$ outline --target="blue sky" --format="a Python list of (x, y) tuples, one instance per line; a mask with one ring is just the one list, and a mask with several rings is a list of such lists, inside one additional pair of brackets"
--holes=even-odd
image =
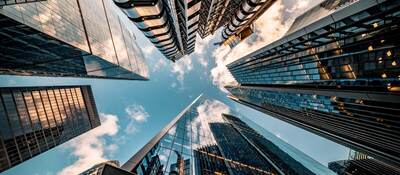
[(0, 76), (0, 86), (73, 85), (88, 84), (92, 86), (96, 101), (98, 110), (101, 114), (102, 126), (101, 126), (17, 166), (3, 173), (5, 175), (38, 174), (50, 175), (57, 174), (61, 175), (78, 173), (95, 164), (107, 159), (115, 159), (123, 163), (133, 155), (173, 118), (201, 93), (207, 98), (211, 98), (222, 102), (244, 115), (282, 139), (310, 156), (325, 165), (331, 160), (346, 159), (349, 149), (256, 111), (233, 102), (226, 98), (226, 92), (221, 88), (225, 85), (235, 83), (225, 67), (226, 64), (274, 40), (283, 35), (295, 17), (303, 11), (320, 0), (280, 0), (255, 23), (256, 34), (232, 50), (226, 47), (217, 47), (212, 44), (219, 41), (219, 33), (203, 40), (197, 39), (196, 50), (190, 57), (184, 57), (175, 64), (164, 58), (136, 28), (134, 28), (138, 43), (143, 50), (149, 67), (150, 81), (135, 81), (65, 78)]

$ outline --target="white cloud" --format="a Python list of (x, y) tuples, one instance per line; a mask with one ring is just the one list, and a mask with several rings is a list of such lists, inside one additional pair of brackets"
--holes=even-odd
[(187, 56), (185, 56), (183, 57), (174, 63), (172, 63), (172, 66), (171, 71), (176, 77), (181, 86), (183, 86), (183, 82), (184, 80), (185, 74), (189, 72), (193, 69), (193, 65), (191, 57)]
[(128, 115), (129, 119), (131, 119), (126, 128), (125, 129), (125, 133), (130, 134), (134, 133), (138, 131), (138, 124), (146, 122), (149, 117), (150, 117), (148, 113), (147, 113), (142, 105), (133, 104), (125, 108), (125, 111)]
[(65, 145), (65, 147), (72, 150), (72, 155), (78, 158), (73, 164), (66, 167), (57, 174), (61, 175), (65, 175), (78, 174), (87, 169), (98, 163), (108, 160), (107, 156), (106, 151), (111, 149), (114, 151), (118, 148), (112, 144), (108, 145), (105, 139), (106, 136), (113, 136), (117, 134), (119, 128), (117, 116), (109, 114), (105, 114), (101, 113), (100, 116), (101, 122), (102, 124), (98, 127), (91, 130), (83, 134), (72, 140), (68, 141)]
[(155, 50), (155, 46), (154, 46), (150, 44), (142, 48), (143, 53), (147, 56), (149, 56), (153, 54)]
[(176, 82), (172, 82), (171, 84), (171, 88), (176, 88), (177, 87), (177, 83)]
[(130, 121), (125, 129), (125, 133), (130, 134), (132, 134), (138, 132), (139, 129), (138, 128), (136, 123), (132, 121)]
[[(192, 126), (200, 126), (203, 128), (211, 128), (207, 125), (209, 125), (209, 123), (218, 122), (223, 122), (221, 115), (221, 114), (226, 113), (230, 114), (230, 110), (228, 106), (221, 102), (216, 100), (205, 100), (202, 104), (197, 107), (197, 111), (199, 116), (192, 122)], [(199, 143), (201, 144), (210, 144), (206, 142), (210, 142), (214, 140), (215, 139), (200, 139), (195, 141), (201, 142)]]
[(205, 68), (207, 68), (208, 64), (207, 60), (203, 57), (198, 57), (197, 61), (198, 61), (200, 65), (201, 65)]
[(203, 56), (208, 54), (206, 49), (212, 45), (211, 41), (213, 38), (213, 36), (209, 36), (203, 39), (202, 39), (198, 36), (197, 35), (196, 41), (195, 50), (194, 54), (197, 56), (197, 60), (203, 68), (207, 68), (208, 64), (208, 60)]
[(221, 114), (225, 113), (229, 114), (230, 112), (229, 106), (217, 100), (205, 100), (204, 103), (203, 103), (197, 107), (197, 111), (199, 115), (199, 116), (197, 119), (204, 121), (208, 121), (206, 122), (200, 122), (203, 123), (221, 122), (222, 117), (218, 117), (222, 115)]
[(125, 108), (125, 112), (128, 114), (129, 118), (130, 118), (137, 122), (141, 123), (147, 121), (149, 114), (147, 113), (142, 105), (133, 104)]
[(278, 39), (283, 36), (288, 29), (295, 18), (297, 16), (301, 13), (312, 4), (319, 0), (302, 0), (298, 1), (288, 0), (279, 0), (272, 6), (254, 23), (255, 27), (255, 37), (250, 37), (232, 49), (226, 46), (223, 46), (217, 49), (213, 52), (213, 56), (216, 62), (216, 66), (211, 71), (211, 76), (213, 83), (219, 87), (222, 91), (227, 92), (223, 87), (227, 85), (233, 85), (237, 83), (227, 70), (226, 65), (258, 49)]
[(154, 66), (152, 71), (155, 72), (159, 70), (163, 67), (167, 65), (166, 59), (164, 58), (160, 58), (156, 63)]

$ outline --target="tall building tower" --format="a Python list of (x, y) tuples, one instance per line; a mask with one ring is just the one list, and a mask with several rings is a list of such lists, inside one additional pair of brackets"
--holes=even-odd
[(179, 0), (154, 0), (146, 1), (124, 0), (113, 0), (126, 14), (144, 34), (165, 57), (173, 61), (180, 59), (184, 55), (192, 53), (194, 50), (199, 17), (199, 12), (201, 5), (201, 0), (193, 0), (189, 1)]
[(70, 0), (66, 1), (62, 0), (28, 1), (1, 0), (5, 5), (0, 5), (0, 74), (47, 76), (59, 76), (138, 80), (146, 80), (148, 75), (142, 52), (135, 42), (135, 37), (130, 29), (126, 24), (130, 23), (126, 16), (111, 2), (106, 0)]
[(350, 152), (348, 160), (342, 160), (331, 162), (328, 165), (329, 169), (330, 169), (339, 175), (344, 175), (348, 174), (357, 175), (387, 175), (400, 174), (400, 169), (399, 167), (395, 167), (384, 163), (378, 160), (372, 158), (362, 153), (350, 150)]
[(252, 24), (268, 9), (277, 1), (275, 0), (251, 0), (247, 1), (235, 0), (202, 0), (202, 7), (200, 11), (199, 30), (199, 35), (203, 38), (207, 37), (208, 35), (213, 34), (218, 29), (222, 27), (221, 40), (221, 44), (225, 45), (229, 45), (231, 48), (237, 45), (241, 41), (248, 37), (254, 32)]
[(240, 119), (232, 115), (224, 114), (209, 116), (199, 114), (198, 110), (199, 106), (207, 104), (208, 101), (198, 97), (151, 140), (137, 153), (122, 166), (122, 169), (139, 175), (148, 174), (169, 174), (173, 175), (208, 174), (228, 174), (232, 175), (239, 174), (327, 174), (335, 174), (326, 167), (325, 167), (271, 134), (265, 137)]
[(8, 169), (29, 159), (88, 131), (100, 125), (100, 122), (92, 92), (90, 86), (58, 86), (56, 87), (26, 87), (0, 88), (0, 172)]
[(119, 162), (115, 160), (111, 160), (109, 161), (103, 162), (95, 165), (87, 170), (79, 174), (80, 175), (134, 175), (134, 174), (127, 172), (119, 168)]
[(296, 19), (293, 25), (284, 37), (226, 66), (240, 85), (236, 86), (227, 86), (231, 99), (336, 142), (344, 145), (373, 157), (400, 167), (400, 121), (398, 117), (400, 113), (400, 70), (399, 65), (400, 45), (400, 30), (399, 23), (400, 1), (377, 1), (327, 0), (311, 9)]
[(0, 8), (4, 7), (2, 6), (11, 5), (20, 4), (24, 3), (28, 3), (40, 1), (45, 1), (43, 0), (0, 0)]
[(253, 33), (251, 24), (269, 8), (276, 0), (251, 0), (247, 1), (235, 0), (160, 0), (141, 1), (129, 0), (113, 0), (126, 14), (165, 57), (173, 61), (179, 60), (182, 56), (187, 55), (193, 52), (195, 47), (196, 34), (198, 33), (203, 38), (215, 32), (219, 27), (224, 27), (223, 31), (221, 44), (233, 46)]

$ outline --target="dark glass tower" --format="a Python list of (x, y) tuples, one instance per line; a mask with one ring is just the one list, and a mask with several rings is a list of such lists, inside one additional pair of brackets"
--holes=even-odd
[(200, 96), (174, 119), (159, 133), (151, 140), (137, 153), (122, 166), (122, 169), (139, 175), (160, 174), (198, 175), (227, 174), (235, 175), (242, 174), (334, 174), (330, 170), (307, 156), (303, 153), (266, 131), (259, 132), (239, 118), (228, 114), (219, 114), (215, 116), (207, 116), (198, 112), (200, 106), (209, 104), (211, 101), (202, 99)]
[(92, 92), (90, 86), (60, 86), (56, 87), (24, 87), (0, 88), (0, 172), (12, 167), (67, 141), (100, 125), (100, 122)]
[(400, 168), (389, 165), (382, 162), (378, 160), (372, 158), (362, 153), (358, 152), (350, 151), (349, 157), (348, 160), (342, 160), (331, 162), (328, 165), (329, 169), (330, 169), (335, 172), (339, 175), (346, 175), (350, 174), (355, 175), (387, 175), (400, 174)]
[(126, 171), (120, 169), (119, 166), (119, 162), (114, 160), (110, 160), (110, 161), (103, 162), (95, 165), (87, 170), (79, 174), (80, 175), (133, 175), (133, 174)]
[(400, 114), (400, 70), (399, 66), (400, 46), (400, 28), (399, 24), (400, 16), (400, 1), (396, 0), (388, 1), (357, 1), (345, 0), (341, 1), (327, 0), (311, 9), (296, 19), (293, 25), (284, 37), (228, 65), (228, 68), (240, 85), (226, 87), (230, 94), (231, 99), (282, 120), (302, 128), (391, 164), (400, 165)]
[[(143, 54), (135, 42), (135, 37), (132, 30), (125, 24), (129, 22), (126, 16), (111, 2), (107, 0), (52, 0), (26, 3), (22, 0), (17, 0), (20, 4), (0, 6), (0, 74), (47, 76), (57, 76), (80, 77), (137, 80), (147, 80), (147, 68), (144, 62)], [(7, 0), (7, 3), (15, 2)]]

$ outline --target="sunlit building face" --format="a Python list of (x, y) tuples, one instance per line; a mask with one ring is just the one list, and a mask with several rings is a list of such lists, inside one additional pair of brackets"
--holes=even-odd
[(59, 87), (24, 87), (0, 88), (0, 168), (0, 172), (19, 164), (31, 158), (86, 132), (100, 125), (99, 118), (90, 86), (61, 86)]
[[(0, 56), (0, 74), (47, 76), (60, 76), (117, 79), (138, 80), (147, 80), (148, 72), (141, 49), (137, 46), (132, 28), (126, 25), (127, 18), (111, 1), (99, 0), (87, 1), (83, 0), (73, 1), (53, 0), (49, 1), (45, 0), (38, 2), (17, 0), (18, 4), (0, 6), (0, 18), (1, 22), (0, 29)], [(6, 1), (7, 5), (15, 1)]]
[(226, 87), (231, 93), (230, 97), (234, 100), (295, 125), (362, 152), (391, 164), (400, 164), (399, 134), (400, 123), (394, 116), (399, 116), (400, 94), (399, 68), (398, 63), (400, 57), (399, 36), (400, 29), (398, 25), (400, 1), (337, 1), (329, 0), (321, 3), (298, 17), (284, 37), (228, 65), (230, 71), (240, 85)]

